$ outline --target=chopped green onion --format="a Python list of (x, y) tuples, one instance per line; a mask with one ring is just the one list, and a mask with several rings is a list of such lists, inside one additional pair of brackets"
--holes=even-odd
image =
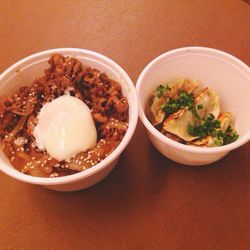
[(157, 97), (160, 98), (162, 97), (166, 90), (167, 91), (171, 90), (171, 88), (167, 85), (169, 84), (162, 85), (161, 83), (158, 87), (157, 85), (156, 91)]
[(183, 90), (179, 90), (179, 94), (178, 98), (174, 99), (170, 98), (170, 96), (167, 100), (167, 104), (166, 102), (163, 106), (162, 104), (162, 110), (168, 115), (177, 112), (177, 111), (186, 107), (194, 114), (196, 118), (200, 120), (201, 119), (196, 110), (194, 102), (194, 96), (191, 94), (189, 94)]
[(202, 104), (198, 104), (200, 105), (197, 105), (197, 109), (199, 110), (203, 109), (203, 105)]
[(220, 128), (220, 121), (216, 119), (215, 118), (213, 114), (209, 114), (206, 120), (204, 121), (199, 125), (195, 126), (189, 125), (188, 128), (188, 133), (191, 135), (196, 137), (196, 136), (200, 139), (202, 139), (210, 135), (214, 138), (214, 141), (215, 145), (219, 146), (228, 144), (233, 142), (237, 140), (239, 136), (238, 135), (230, 126), (228, 127), (225, 133), (222, 132)]

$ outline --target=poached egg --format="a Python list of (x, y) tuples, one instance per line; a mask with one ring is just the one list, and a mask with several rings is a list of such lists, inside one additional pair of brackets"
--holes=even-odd
[(48, 103), (47, 103), (42, 107), (38, 116), (38, 123), (34, 130), (34, 135), (36, 139), (36, 144), (40, 150), (46, 150), (50, 156), (60, 161), (64, 160), (68, 160), (72, 157), (81, 152), (84, 152), (93, 147), (94, 147), (97, 141), (97, 133), (94, 121), (91, 115), (90, 110), (86, 104), (79, 99), (68, 95), (64, 95), (59, 97)]

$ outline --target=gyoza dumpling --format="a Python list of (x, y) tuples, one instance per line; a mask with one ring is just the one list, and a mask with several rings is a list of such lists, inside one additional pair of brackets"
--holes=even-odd
[(162, 97), (160, 98), (155, 95), (151, 100), (152, 104), (150, 105), (149, 103), (148, 112), (148, 117), (153, 126), (155, 126), (163, 122), (163, 121), (165, 117), (165, 113), (162, 109), (162, 105), (167, 101), (165, 101), (166, 99)]
[(199, 146), (206, 147), (210, 147), (215, 146), (214, 139), (212, 136), (208, 136), (202, 139), (197, 139), (191, 142), (187, 143), (187, 145)]
[[(192, 81), (186, 78), (183, 78), (171, 81), (170, 81), (160, 86), (167, 88), (165, 89), (160, 97), (157, 95), (157, 91), (154, 91), (152, 96), (149, 102), (149, 106), (147, 112), (148, 117), (153, 126), (157, 126), (158, 124), (162, 123), (165, 117), (165, 113), (162, 109), (162, 105), (166, 103), (167, 98), (170, 97), (174, 99), (179, 96), (178, 95), (180, 89), (181, 91), (181, 89), (190, 94), (191, 93), (199, 87), (199, 83), (196, 81)], [(168, 88), (164, 87), (167, 86)]]
[[(205, 88), (205, 89), (201, 91), (195, 99), (195, 106), (196, 104), (198, 114), (200, 117), (205, 119), (209, 114), (213, 114), (216, 120), (218, 117), (220, 112), (219, 97), (217, 93), (211, 89)], [(199, 107), (202, 107), (200, 110)]]
[(195, 122), (195, 120), (194, 116), (192, 112), (186, 108), (181, 110), (180, 110), (173, 114), (168, 117), (164, 122), (163, 126), (164, 130), (176, 135), (186, 141), (191, 141), (197, 138), (198, 137), (191, 136), (188, 132), (188, 126), (191, 125), (193, 126)]
[(169, 81), (168, 80), (167, 85), (172, 89), (168, 92), (168, 96), (172, 98), (174, 98), (178, 96), (179, 90), (183, 90), (189, 94), (190, 94), (199, 87), (199, 82), (197, 81), (192, 81), (186, 78), (180, 78), (180, 79)]
[(183, 89), (186, 93), (190, 94), (194, 92), (199, 86), (199, 82), (197, 81), (192, 81), (188, 79), (185, 79), (182, 86), (182, 91)]
[(218, 119), (220, 122), (221, 130), (224, 134), (229, 126), (233, 129), (234, 129), (235, 121), (233, 116), (231, 112), (225, 112), (220, 114)]

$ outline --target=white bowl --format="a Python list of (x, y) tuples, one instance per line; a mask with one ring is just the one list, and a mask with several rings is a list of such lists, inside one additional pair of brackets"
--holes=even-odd
[[(164, 155), (168, 158), (179, 163), (189, 165), (205, 165), (216, 161), (220, 159), (232, 150), (237, 148), (246, 143), (250, 140), (250, 70), (248, 66), (238, 59), (231, 55), (215, 49), (200, 47), (187, 47), (173, 50), (163, 54), (156, 58), (147, 65), (140, 75), (137, 82), (136, 87), (139, 103), (139, 114), (140, 118), (147, 130), (150, 139), (154, 146)], [(206, 148), (202, 148), (185, 145), (174, 141), (168, 138), (162, 134), (150, 123), (145, 114), (145, 108), (148, 102), (149, 97), (152, 91), (161, 83), (169, 79), (174, 79), (184, 77), (200, 80), (203, 86), (207, 86), (216, 90), (220, 97), (221, 106), (224, 111), (229, 111), (233, 113), (236, 119), (236, 127), (240, 136), (236, 142), (220, 147)]]
[(0, 96), (12, 93), (22, 86), (32, 83), (33, 80), (43, 75), (45, 70), (49, 66), (47, 62), (51, 55), (58, 52), (64, 56), (71, 56), (81, 61), (84, 66), (90, 66), (100, 70), (102, 72), (104, 72), (111, 78), (118, 81), (121, 85), (124, 96), (127, 97), (129, 105), (129, 122), (128, 129), (123, 139), (117, 148), (106, 158), (96, 165), (82, 172), (64, 177), (52, 178), (45, 178), (29, 176), (18, 171), (12, 166), (7, 158), (1, 150), (0, 153), (0, 170), (12, 177), (18, 180), (29, 183), (41, 185), (53, 190), (64, 191), (73, 191), (86, 188), (102, 180), (114, 167), (120, 155), (129, 142), (135, 130), (138, 118), (138, 103), (135, 89), (131, 80), (125, 71), (116, 63), (110, 59), (102, 55), (92, 51), (82, 49), (68, 48), (62, 48), (58, 49), (53, 49), (34, 54), (23, 59), (13, 65), (3, 72), (0, 77)]

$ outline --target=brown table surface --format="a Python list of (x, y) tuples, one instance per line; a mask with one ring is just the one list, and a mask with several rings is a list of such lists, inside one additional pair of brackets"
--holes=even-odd
[[(86, 190), (70, 193), (62, 193), (47, 190), (41, 187), (19, 182), (1, 173), (0, 178), (0, 249), (250, 249), (250, 143), (234, 151), (217, 163), (202, 167), (189, 167), (177, 164), (161, 156), (150, 143), (142, 125), (139, 121), (134, 137), (122, 156), (117, 166), (110, 175), (98, 184)], [(16, 1), (1, 0), (0, 9), (0, 72), (16, 61), (35, 52), (56, 47), (78, 47), (97, 51), (113, 59), (123, 67), (135, 83), (139, 74), (148, 62), (163, 52), (179, 47), (192, 45), (213, 47), (231, 53), (250, 65), (250, 5), (240, 0), (212, 0), (112, 1)]]

